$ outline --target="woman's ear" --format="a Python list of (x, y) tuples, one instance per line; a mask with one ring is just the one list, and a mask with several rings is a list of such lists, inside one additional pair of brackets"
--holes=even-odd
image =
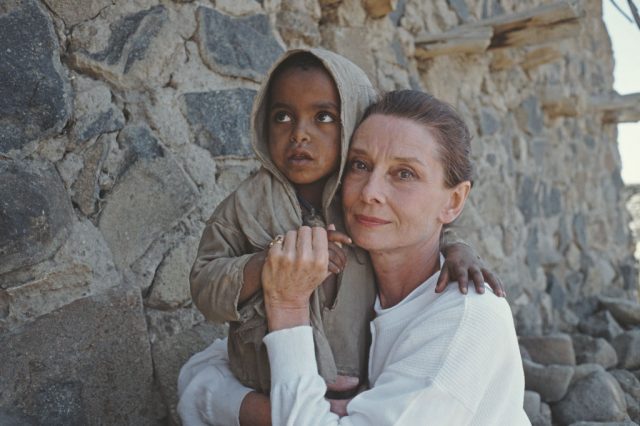
[(449, 190), (450, 192), (448, 201), (443, 208), (440, 214), (440, 219), (444, 225), (453, 222), (461, 213), (471, 188), (471, 181), (464, 181)]

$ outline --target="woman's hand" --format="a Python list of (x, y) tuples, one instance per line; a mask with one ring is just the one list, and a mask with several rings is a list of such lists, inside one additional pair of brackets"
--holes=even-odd
[(449, 282), (457, 281), (461, 293), (466, 294), (468, 290), (468, 282), (470, 278), (473, 282), (477, 293), (484, 293), (484, 281), (488, 284), (497, 296), (502, 297), (506, 297), (506, 293), (499, 277), (486, 268), (481, 259), (470, 246), (462, 243), (454, 243), (445, 247), (444, 252), (445, 260), (435, 290), (438, 293), (442, 292), (446, 287)]
[(303, 226), (296, 231), (288, 231), (282, 242), (277, 242), (270, 247), (261, 275), (269, 328), (271, 331), (309, 324), (309, 298), (317, 286), (321, 284), (328, 275), (329, 256), (327, 232), (324, 228)]

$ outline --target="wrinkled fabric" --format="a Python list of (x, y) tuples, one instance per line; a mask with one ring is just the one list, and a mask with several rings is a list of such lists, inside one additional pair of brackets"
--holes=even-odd
[[(374, 101), (376, 94), (365, 73), (346, 58), (322, 49), (288, 51), (276, 62), (256, 95), (252, 115), (252, 145), (262, 167), (219, 205), (206, 224), (190, 277), (192, 297), (199, 310), (210, 320), (219, 322), (230, 321), (228, 348), (231, 369), (242, 383), (264, 393), (269, 393), (270, 379), (267, 351), (262, 341), (267, 332), (262, 291), (239, 307), (238, 301), (243, 282), (243, 270), (252, 254), (263, 250), (275, 236), (304, 225), (303, 215), (293, 186), (276, 167), (270, 158), (265, 123), (268, 115), (267, 94), (269, 81), (274, 70), (281, 62), (294, 53), (307, 51), (319, 58), (335, 82), (341, 101), (341, 156), (339, 170), (328, 179), (323, 191), (322, 212), (325, 224), (334, 223), (338, 231), (344, 231), (341, 206), (335, 198), (346, 161), (350, 137), (367, 106)], [(368, 353), (368, 325), (375, 296), (375, 281), (368, 255), (358, 248), (347, 248), (347, 267), (338, 278), (338, 291), (332, 306), (327, 306), (322, 288), (317, 289), (310, 300), (311, 323), (319, 372), (328, 383), (334, 382), (337, 374), (366, 378), (366, 361)]]

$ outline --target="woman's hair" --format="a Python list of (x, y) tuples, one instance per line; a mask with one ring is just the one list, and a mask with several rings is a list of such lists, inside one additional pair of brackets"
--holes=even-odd
[(378, 101), (368, 107), (361, 121), (372, 115), (377, 114), (409, 119), (423, 125), (432, 132), (439, 147), (438, 151), (445, 174), (445, 185), (450, 188), (464, 181), (470, 181), (473, 185), (473, 166), (470, 156), (470, 134), (467, 126), (457, 111), (450, 105), (426, 93), (414, 90), (398, 90), (385, 93)]

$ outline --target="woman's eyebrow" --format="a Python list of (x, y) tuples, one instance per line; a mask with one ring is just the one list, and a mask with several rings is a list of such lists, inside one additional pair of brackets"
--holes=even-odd
[(425, 162), (416, 157), (393, 157), (394, 160), (398, 162), (407, 163), (417, 163), (425, 167), (427, 166)]

